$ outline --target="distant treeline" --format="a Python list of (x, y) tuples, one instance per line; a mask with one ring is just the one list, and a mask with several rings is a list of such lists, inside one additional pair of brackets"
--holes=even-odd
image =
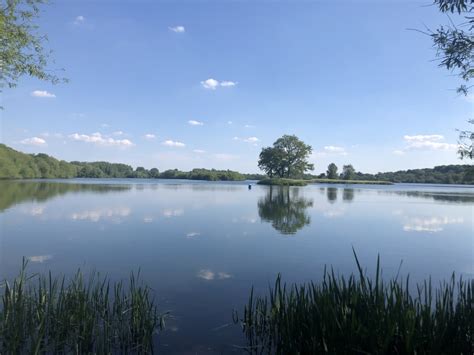
[(26, 154), (15, 150), (0, 143), (0, 179), (23, 179), (46, 178), (154, 178), (177, 179), (210, 180), (208, 181), (236, 181), (250, 179), (260, 179), (265, 176), (257, 174), (244, 174), (229, 170), (201, 169), (194, 169), (188, 172), (179, 171), (177, 169), (160, 172), (157, 168), (147, 169), (140, 167), (134, 169), (129, 165), (117, 163), (101, 162), (81, 162), (77, 161), (69, 162), (58, 160), (45, 154)]
[[(355, 172), (350, 176), (350, 180), (381, 181), (388, 181), (396, 183), (419, 183), (442, 184), (474, 184), (474, 165), (444, 165), (431, 168), (403, 170), (394, 172), (388, 172), (372, 174), (359, 172)], [(326, 174), (321, 174), (317, 176), (305, 176), (305, 178), (331, 178)], [(340, 174), (334, 179), (344, 179), (344, 175)]]
[[(80, 162), (76, 161), (70, 162), (59, 160), (45, 154), (24, 154), (0, 143), (0, 179), (64, 178), (149, 178), (184, 179), (220, 181), (260, 180), (267, 177), (262, 174), (244, 174), (230, 170), (196, 169), (186, 172), (175, 169), (161, 172), (156, 168), (148, 169), (141, 167), (134, 169), (129, 165), (117, 163), (101, 162)], [(372, 174), (368, 174), (354, 171), (345, 166), (342, 174), (337, 174), (337, 168), (333, 171), (328, 168), (328, 173), (333, 173), (333, 179), (346, 178), (351, 180), (384, 181), (411, 183), (469, 184), (474, 184), (474, 165), (446, 165), (428, 169), (420, 169)], [(327, 173), (318, 175), (318, 176), (307, 174), (301, 177), (306, 179), (323, 178), (330, 178)]]

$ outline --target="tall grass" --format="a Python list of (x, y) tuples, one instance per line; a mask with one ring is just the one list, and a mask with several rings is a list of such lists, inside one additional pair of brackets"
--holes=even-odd
[(267, 296), (259, 297), (254, 295), (253, 288), (241, 318), (234, 312), (234, 321), (241, 323), (248, 342), (249, 353), (294, 354), (317, 354), (321, 353), (340, 354), (474, 354), (474, 280), (467, 281), (455, 278), (454, 273), (451, 279), (434, 288), (429, 280), (417, 285), (416, 292), (409, 293), (409, 278), (402, 280), (396, 278), (386, 282), (381, 277), (380, 263), (378, 258), (375, 280), (368, 277), (361, 267), (354, 252), (359, 274), (347, 278), (335, 275), (334, 271), (325, 269), (322, 282), (288, 286), (282, 282), (280, 274)]
[(0, 354), (73, 353), (77, 354), (98, 353), (148, 353), (153, 351), (154, 336), (164, 325), (163, 316), (159, 314), (149, 288), (141, 283), (139, 279), (140, 273), (131, 275), (126, 286), (123, 282), (111, 283), (107, 277), (102, 277), (96, 272), (86, 279), (80, 270), (68, 281), (64, 278), (53, 278), (50, 272), (47, 276), (27, 275), (27, 263), (24, 259), (19, 275), (10, 283), (5, 281), (2, 285), (2, 296), (0, 312)]

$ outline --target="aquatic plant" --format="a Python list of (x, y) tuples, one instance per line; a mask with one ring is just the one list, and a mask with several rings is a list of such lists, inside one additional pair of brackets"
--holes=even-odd
[(140, 273), (131, 275), (126, 286), (122, 281), (111, 284), (110, 280), (95, 271), (87, 279), (79, 269), (70, 281), (63, 278), (54, 278), (50, 271), (48, 275), (27, 275), (27, 261), (24, 260), (19, 275), (10, 283), (5, 281), (2, 285), (0, 316), (0, 354), (74, 353), (78, 354), (93, 353), (147, 353), (152, 352), (156, 334), (164, 327), (164, 315), (159, 314), (150, 289), (140, 282)]
[(274, 285), (266, 296), (256, 296), (252, 287), (248, 303), (244, 308), (242, 317), (234, 311), (234, 322), (241, 324), (248, 342), (247, 350), (251, 353), (292, 354), (317, 354), (321, 353), (342, 354), (472, 354), (474, 349), (474, 280), (457, 279), (453, 273), (451, 279), (434, 288), (430, 279), (417, 285), (414, 292), (410, 292), (409, 277), (403, 280), (397, 277), (386, 282), (381, 278), (380, 259), (377, 260), (375, 279), (370, 279), (363, 270), (354, 252), (359, 274), (346, 277), (335, 274), (333, 269), (325, 269), (323, 280), (319, 283), (295, 284), (287, 286), (278, 275)]

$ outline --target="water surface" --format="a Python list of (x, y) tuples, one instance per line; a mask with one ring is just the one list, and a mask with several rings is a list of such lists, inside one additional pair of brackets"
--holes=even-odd
[(171, 180), (79, 180), (57, 181), (0, 182), (0, 278), (10, 278), (17, 272), (23, 256), (30, 258), (30, 271), (46, 271), (69, 274), (80, 268), (87, 270), (96, 269), (115, 279), (126, 278), (132, 270), (141, 269), (143, 278), (155, 291), (162, 309), (171, 311), (173, 316), (160, 340), (160, 349), (167, 353), (231, 353), (240, 351), (232, 345), (245, 345), (238, 327), (231, 324), (232, 309), (241, 309), (253, 284), (258, 292), (264, 292), (279, 272), (286, 281), (301, 282), (320, 279), (325, 264), (332, 265), (337, 272), (346, 274), (355, 271), (352, 246), (369, 272), (374, 269), (376, 258), (380, 253), (385, 277), (396, 275), (403, 260), (400, 272), (415, 281), (431, 276), (435, 282), (449, 277), (453, 271), (465, 277), (474, 277), (474, 189), (469, 187), (401, 184), (392, 186), (334, 185), (312, 185), (305, 187), (283, 188), (253, 185), (249, 190), (248, 182), (218, 183)]

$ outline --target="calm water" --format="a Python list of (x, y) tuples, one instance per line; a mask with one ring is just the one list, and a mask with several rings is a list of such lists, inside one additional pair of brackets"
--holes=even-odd
[(217, 183), (159, 180), (72, 180), (65, 182), (0, 182), (0, 278), (10, 278), (17, 272), (23, 256), (30, 257), (30, 271), (50, 270), (68, 274), (80, 267), (87, 270), (94, 268), (108, 274), (114, 279), (126, 278), (131, 270), (141, 269), (144, 280), (155, 289), (161, 308), (172, 312), (173, 316), (160, 340), (160, 349), (165, 353), (219, 353), (239, 352), (233, 345), (244, 345), (240, 329), (232, 324), (232, 309), (239, 309), (246, 300), (252, 285), (260, 292), (264, 292), (280, 271), (285, 280), (298, 282), (320, 279), (324, 264), (331, 264), (339, 273), (352, 273), (355, 267), (351, 246), (355, 248), (362, 262), (370, 272), (374, 267), (379, 252), (386, 277), (396, 274), (402, 260), (401, 274), (409, 273), (414, 281), (431, 276), (436, 282), (449, 276), (454, 271), (467, 277), (474, 276), (474, 189), (469, 187), (421, 185), (365, 186), (357, 185), (340, 187), (321, 185), (285, 189), (254, 185), (250, 191), (245, 183)]

